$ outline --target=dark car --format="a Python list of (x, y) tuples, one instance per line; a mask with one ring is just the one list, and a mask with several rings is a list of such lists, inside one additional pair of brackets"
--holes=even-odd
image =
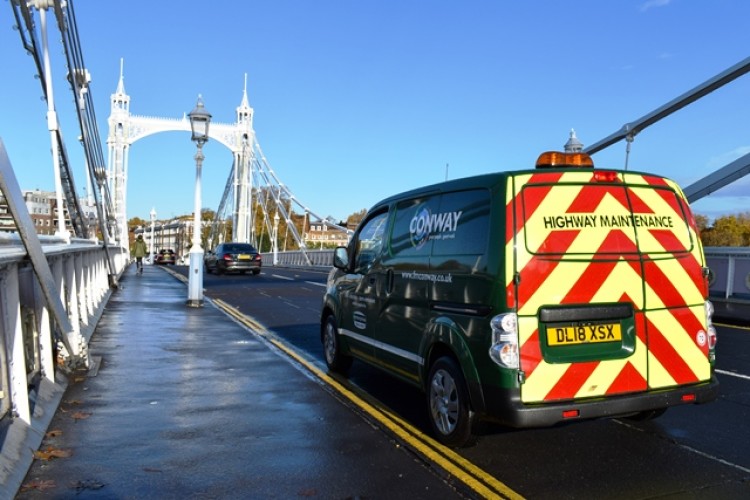
[(256, 275), (260, 273), (262, 262), (262, 257), (252, 245), (247, 243), (227, 242), (219, 245), (212, 251), (205, 255), (204, 266), (207, 273), (215, 272), (218, 274), (222, 274), (226, 272), (237, 272), (244, 274), (249, 271)]
[(154, 263), (161, 265), (176, 265), (176, 256), (174, 250), (170, 249), (162, 249), (156, 254), (155, 258)]

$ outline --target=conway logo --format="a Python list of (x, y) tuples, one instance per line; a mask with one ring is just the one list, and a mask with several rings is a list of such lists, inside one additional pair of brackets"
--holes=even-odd
[(417, 248), (421, 248), (434, 234), (451, 233), (457, 230), (459, 220), (463, 211), (445, 212), (432, 214), (427, 207), (421, 207), (412, 219), (410, 223), (410, 233), (412, 244)]

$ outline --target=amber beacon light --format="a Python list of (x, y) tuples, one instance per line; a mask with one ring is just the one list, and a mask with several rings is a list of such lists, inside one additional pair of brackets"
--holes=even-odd
[(569, 153), (550, 151), (541, 154), (538, 158), (536, 164), (536, 168), (567, 168), (571, 167), (584, 168), (594, 168), (594, 164), (592, 159), (588, 154), (579, 152), (573, 153)]

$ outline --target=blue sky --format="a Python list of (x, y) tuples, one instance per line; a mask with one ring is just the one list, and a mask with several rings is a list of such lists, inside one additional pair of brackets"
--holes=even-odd
[[(449, 178), (531, 167), (541, 151), (561, 149), (573, 128), (584, 145), (590, 145), (749, 56), (750, 1), (740, 0), (499, 1), (393, 0), (288, 0), (233, 2), (75, 0), (75, 12), (102, 139), (106, 140), (110, 103), (124, 58), (124, 81), (133, 114), (179, 119), (194, 107), (199, 92), (216, 122), (232, 123), (242, 97), (245, 75), (256, 135), (270, 166), (301, 202), (320, 215), (342, 218), (397, 192)], [(750, 74), (731, 83), (639, 134), (632, 146), (629, 168), (670, 176), (684, 187), (750, 150)], [(53, 190), (54, 180), (42, 93), (33, 62), (23, 51), (8, 1), (0, 4), (0, 52), (5, 70), (0, 81), (0, 132), (22, 189)], [(188, 133), (172, 132), (151, 136), (132, 145), (129, 164), (128, 217), (147, 218), (153, 206), (160, 220), (193, 212), (194, 148)], [(63, 52), (56, 29), (50, 31), (57, 108), (79, 191), (85, 186), (82, 148), (78, 144), (72, 95), (66, 84)], [(204, 147), (203, 207), (217, 209), (231, 165), (231, 153), (214, 141)], [(750, 178), (746, 178), (694, 204), (695, 211), (712, 217), (750, 210)], [(596, 166), (623, 167), (625, 159), (624, 141), (594, 155)]]

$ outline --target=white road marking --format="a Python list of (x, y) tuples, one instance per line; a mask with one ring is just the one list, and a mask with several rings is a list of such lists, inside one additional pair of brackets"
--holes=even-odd
[(291, 277), (290, 277), (273, 274), (271, 276), (276, 278), (286, 280), (292, 281), (295, 279)]
[(305, 283), (312, 285), (313, 285), (321, 287), (326, 287), (326, 285), (325, 283), (321, 283), (317, 282), (306, 281)]
[(730, 376), (747, 380), (750, 380), (750, 376), (729, 371), (716, 369), (715, 372), (724, 375)]
[[(675, 441), (671, 441), (677, 446), (687, 451), (708, 459), (739, 470), (746, 473), (750, 473), (750, 469), (738, 464), (728, 461), (724, 459), (707, 453), (687, 445)], [(646, 431), (619, 419), (614, 419), (613, 422), (628, 428), (639, 432), (646, 433)], [(657, 437), (664, 437), (657, 434)]]

